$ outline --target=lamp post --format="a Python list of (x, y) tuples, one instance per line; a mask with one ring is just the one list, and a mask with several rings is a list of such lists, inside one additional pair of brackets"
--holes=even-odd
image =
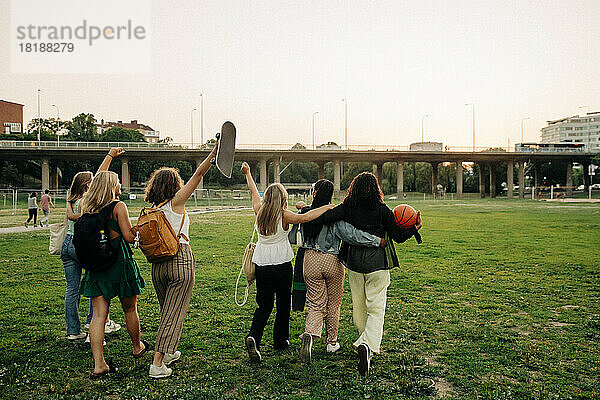
[(52, 107), (55, 107), (57, 112), (57, 129), (56, 133), (57, 139), (57, 145), (60, 146), (60, 137), (59, 133), (60, 129), (60, 118), (59, 109), (57, 105), (53, 104), (52, 103)]
[(191, 133), (190, 131), (191, 137), (191, 144), (192, 150), (194, 147), (194, 138), (193, 119), (193, 112), (198, 110), (195, 108), (193, 108), (190, 113), (190, 119)]
[(474, 103), (468, 103), (464, 105), (467, 106), (472, 106), (472, 138), (473, 142), (472, 147), (472, 151), (475, 152), (475, 110)]
[(424, 143), (424, 119), (430, 116), (427, 114), (425, 115), (423, 115), (421, 121), (421, 143)]
[(203, 95), (201, 92), (200, 96), (201, 104), (201, 109), (200, 113), (201, 119), (201, 147), (204, 143), (204, 138), (203, 134), (204, 126), (203, 119), (204, 121), (204, 108)]
[(347, 104), (347, 100), (348, 99), (344, 98), (340, 101), (344, 102), (344, 113), (345, 117), (344, 134), (345, 145), (345, 149), (348, 150), (348, 121)]
[[(588, 149), (588, 153), (590, 150), (591, 132), (590, 133), (589, 124), (587, 129), (588, 135), (587, 139), (586, 148)], [(584, 118), (589, 112), (589, 106), (585, 105), (581, 106), (579, 106), (578, 109), (585, 109), (586, 114), (584, 114)]]
[(318, 110), (317, 112), (312, 113), (312, 128), (313, 146), (313, 150), (317, 149), (316, 148), (316, 143), (315, 138), (316, 140), (315, 133), (315, 115), (319, 114)]
[(523, 144), (524, 140), (524, 121), (530, 119), (530, 117), (526, 117), (521, 119), (521, 145)]
[(41, 139), (41, 113), (40, 98), (40, 94), (41, 90), (39, 88), (37, 91), (38, 115), (38, 133), (37, 138), (39, 143)]

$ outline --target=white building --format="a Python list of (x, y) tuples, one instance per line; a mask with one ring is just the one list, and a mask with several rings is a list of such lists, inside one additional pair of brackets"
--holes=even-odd
[(600, 112), (592, 112), (582, 116), (573, 116), (552, 121), (548, 121), (548, 126), (541, 129), (542, 143), (580, 143), (585, 145), (585, 151), (596, 152), (600, 152)]

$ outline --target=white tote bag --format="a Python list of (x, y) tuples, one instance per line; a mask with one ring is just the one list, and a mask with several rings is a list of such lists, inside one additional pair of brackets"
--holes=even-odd
[[(252, 260), (253, 255), (256, 244), (254, 241), (255, 237), (256, 230), (254, 228), (252, 238), (249, 244), (246, 246), (242, 261), (242, 265), (236, 281), (235, 291), (234, 298), (235, 303), (240, 307), (246, 304), (248, 298), (250, 286), (254, 283), (256, 277), (255, 272), (255, 266)], [(241, 302), (238, 301), (238, 290), (239, 282), (243, 273), (246, 276), (247, 284), (245, 289), (243, 301)]]
[(60, 255), (62, 246), (66, 236), (68, 229), (68, 220), (66, 216), (63, 222), (50, 225), (50, 230), (49, 251), (51, 255)]

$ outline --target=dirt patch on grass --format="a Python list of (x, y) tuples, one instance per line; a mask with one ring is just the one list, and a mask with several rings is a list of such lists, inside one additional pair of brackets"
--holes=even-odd
[(573, 326), (575, 324), (570, 323), (566, 323), (555, 321), (549, 321), (548, 324), (549, 326), (554, 327), (560, 328), (569, 326)]
[(560, 307), (559, 308), (559, 309), (564, 310), (570, 310), (582, 308), (585, 309), (585, 307), (576, 305), (565, 305)]
[(447, 381), (443, 378), (439, 378), (435, 381), (435, 385), (434, 385), (436, 393), (435, 398), (442, 398), (451, 395), (454, 391), (452, 384)]

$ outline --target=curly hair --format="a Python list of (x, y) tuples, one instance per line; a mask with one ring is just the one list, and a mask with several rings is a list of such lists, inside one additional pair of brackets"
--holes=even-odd
[(383, 198), (383, 194), (380, 188), (375, 175), (370, 172), (363, 172), (355, 177), (351, 183), (343, 202), (346, 206), (353, 207), (362, 207), (371, 209), (376, 207), (378, 205), (384, 203)]
[(168, 167), (163, 167), (153, 172), (145, 188), (145, 201), (154, 205), (157, 205), (167, 200), (171, 200), (175, 195), (184, 185), (184, 183), (177, 169)]

